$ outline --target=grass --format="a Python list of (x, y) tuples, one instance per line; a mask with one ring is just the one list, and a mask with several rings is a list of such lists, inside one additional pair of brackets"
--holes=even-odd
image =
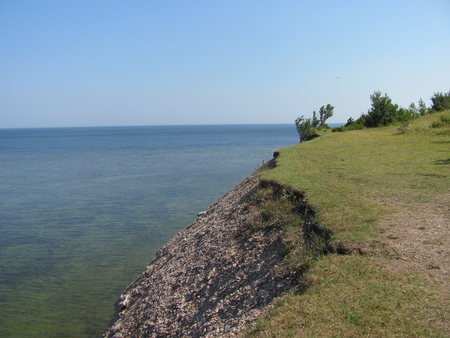
[(393, 274), (385, 270), (376, 259), (353, 255), (346, 256), (330, 255), (314, 264), (306, 276), (310, 281), (311, 285), (304, 295), (288, 295), (278, 300), (274, 310), (260, 321), (255, 329), (248, 336), (255, 337), (446, 337), (438, 328), (432, 325), (434, 319), (446, 316), (446, 310), (442, 308), (437, 300), (439, 296), (436, 292), (427, 288), (420, 274)]
[(450, 190), (450, 125), (445, 122), (450, 120), (450, 110), (422, 117), (411, 124), (339, 133), (324, 132), (319, 138), (297, 145), (281, 149), (276, 168), (263, 173), (263, 179), (300, 191), (315, 214), (315, 221), (333, 233), (332, 239), (352, 248), (374, 248), (363, 255), (342, 255), (330, 254), (314, 262), (303, 277), (303, 282), (309, 286), (304, 293), (286, 295), (277, 301), (274, 308), (246, 333), (247, 337), (447, 337), (450, 308), (442, 287), (428, 281), (426, 273), (416, 270), (391, 271), (385, 267), (396, 263), (397, 254), (389, 254), (388, 249), (383, 255), (382, 220), (406, 208), (420, 207), (436, 201)]
[(396, 126), (338, 133), (329, 132), (316, 139), (294, 146), (281, 149), (281, 154), (276, 168), (263, 174), (265, 179), (277, 181), (282, 184), (304, 192), (319, 216), (319, 221), (329, 227), (336, 235), (337, 239), (348, 242), (365, 242), (369, 239), (375, 239), (379, 230), (376, 225), (380, 218), (407, 204), (418, 202), (429, 201), (432, 196), (448, 192), (450, 177), (449, 167), (445, 166), (450, 160), (450, 128), (433, 129), (428, 126), (443, 115), (450, 115), (448, 111), (444, 113), (429, 115), (417, 121), (409, 127), (410, 133), (399, 134)]
[(326, 252), (327, 248), (328, 233), (312, 222), (313, 217), (312, 212), (304, 200), (304, 196), (290, 189), (272, 182), (262, 180), (259, 187), (255, 191), (251, 201), (251, 213), (247, 220), (247, 228), (251, 231), (262, 231), (275, 227), (282, 228), (282, 239), (284, 244), (286, 255), (285, 263), (290, 269), (294, 269), (300, 272), (307, 270), (310, 266), (311, 262)]

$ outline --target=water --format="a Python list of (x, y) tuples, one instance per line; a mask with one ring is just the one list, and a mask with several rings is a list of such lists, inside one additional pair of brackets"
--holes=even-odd
[(176, 233), (195, 219), (196, 215), (251, 173), (264, 161), (270, 159), (274, 150), (297, 143), (298, 137), (294, 125), (228, 125), (224, 126), (187, 126), (21, 129), (0, 130), (0, 304), (2, 311), (0, 318), (0, 337), (99, 337), (113, 315), (113, 304), (125, 287), (139, 275), (153, 258), (156, 251)]

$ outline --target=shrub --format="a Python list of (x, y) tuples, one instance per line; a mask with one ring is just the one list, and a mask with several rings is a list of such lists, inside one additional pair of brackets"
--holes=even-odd
[(402, 123), (407, 122), (413, 120), (419, 117), (420, 117), (420, 113), (415, 109), (414, 110), (415, 106), (412, 108), (411, 109), (411, 105), (409, 109), (401, 108), (398, 111), (397, 121), (404, 122)]
[(386, 93), (383, 97), (380, 91), (376, 91), (373, 95), (369, 96), (372, 102), (372, 108), (368, 110), (367, 117), (364, 124), (367, 127), (373, 127), (386, 126), (395, 122), (399, 120), (399, 114), (398, 105), (392, 103), (392, 101)]
[(436, 111), (442, 111), (448, 109), (450, 109), (450, 91), (447, 93), (442, 93), (438, 92), (434, 94), (431, 98), (431, 99), (433, 103), (431, 108)]
[(450, 116), (444, 115), (442, 115), (440, 119), (441, 119), (441, 121), (447, 124), (450, 124)]
[(429, 112), (429, 111), (426, 106), (425, 102), (424, 102), (421, 98), (418, 103), (418, 110), (419, 114), (423, 116), (424, 115), (428, 114)]
[(440, 121), (437, 121), (431, 124), (431, 128), (443, 128), (449, 125), (450, 125), (450, 116), (446, 116), (444, 115), (440, 117)]
[(349, 118), (345, 126), (347, 130), (360, 130), (365, 128), (365, 124), (367, 116), (368, 115), (362, 114), (356, 121), (351, 118)]
[(345, 126), (347, 130), (356, 130), (363, 129), (366, 127), (370, 128), (390, 125), (396, 122), (400, 122), (405, 123), (419, 117), (422, 113), (425, 114), (426, 110), (426, 106), (422, 100), (419, 101), (419, 108), (417, 108), (413, 102), (409, 108), (399, 108), (397, 104), (393, 104), (391, 99), (385, 94), (383, 97), (381, 93), (382, 92), (378, 91), (370, 96), (372, 103), (372, 108), (368, 110), (367, 114), (362, 114), (356, 121), (351, 118), (348, 120)]
[(318, 136), (316, 132), (316, 130), (314, 126), (314, 122), (311, 118), (307, 119), (302, 116), (295, 120), (296, 127), (299, 134), (300, 139), (300, 143), (305, 141), (310, 140)]
[(447, 125), (443, 122), (441, 121), (437, 121), (433, 123), (432, 122), (431, 128), (442, 128), (446, 126)]
[(299, 134), (300, 139), (300, 143), (305, 141), (310, 140), (318, 136), (317, 131), (316, 133), (316, 128), (321, 129), (325, 129), (330, 128), (325, 123), (327, 119), (333, 115), (334, 106), (327, 104), (327, 106), (322, 106), (319, 111), (319, 117), (318, 119), (317, 114), (314, 110), (312, 118), (306, 119), (303, 115), (295, 120), (296, 127)]
[(396, 130), (398, 130), (400, 134), (405, 134), (409, 132), (410, 122), (403, 122), (399, 128)]
[(347, 130), (348, 129), (344, 126), (338, 126), (340, 127), (336, 127), (332, 128), (332, 132), (343, 132)]

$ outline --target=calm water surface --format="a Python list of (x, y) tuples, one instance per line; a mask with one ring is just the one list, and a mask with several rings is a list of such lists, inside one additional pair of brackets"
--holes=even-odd
[(125, 287), (139, 275), (153, 258), (156, 251), (176, 233), (195, 219), (197, 213), (203, 210), (247, 176), (265, 160), (270, 159), (274, 150), (297, 143), (298, 137), (294, 125), (229, 125), (225, 126), (187, 126), (21, 129), (0, 130), (0, 305), (3, 310), (0, 319), (0, 337), (99, 337), (113, 315), (113, 304)]

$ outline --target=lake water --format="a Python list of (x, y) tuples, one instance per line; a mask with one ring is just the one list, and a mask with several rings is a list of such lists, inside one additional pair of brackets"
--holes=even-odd
[(276, 149), (298, 143), (298, 135), (293, 125), (164, 126), (140, 127), (66, 128), (38, 129), (0, 129), (0, 304), (2, 311), (0, 318), (0, 337), (99, 337), (107, 326), (114, 312), (113, 304), (122, 292), (144, 269), (153, 258), (156, 251), (175, 234), (195, 219), (197, 213), (202, 211), (270, 158)]

